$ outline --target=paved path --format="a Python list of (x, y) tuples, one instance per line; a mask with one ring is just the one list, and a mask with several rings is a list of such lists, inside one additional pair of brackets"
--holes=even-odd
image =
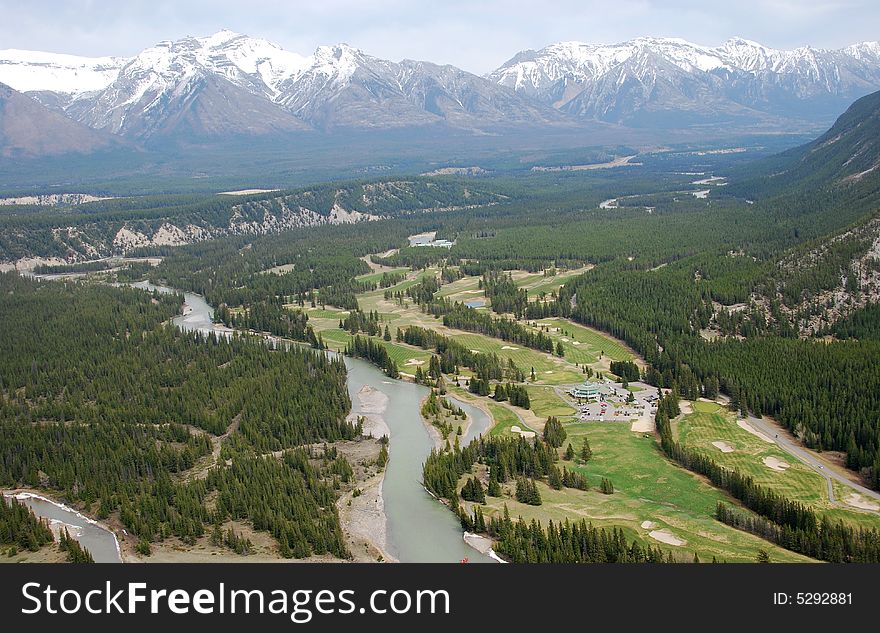
[(774, 439), (774, 441), (781, 449), (797, 458), (817, 472), (826, 480), (830, 502), (853, 510), (854, 506), (836, 500), (833, 489), (833, 481), (836, 481), (864, 496), (880, 501), (880, 493), (865, 487), (855, 482), (824, 465), (806, 449), (792, 441), (773, 424), (765, 420), (750, 415), (744, 420), (757, 430)]

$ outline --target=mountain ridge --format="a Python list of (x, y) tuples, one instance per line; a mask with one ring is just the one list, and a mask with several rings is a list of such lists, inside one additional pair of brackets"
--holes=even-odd
[(799, 115), (810, 115), (810, 107), (820, 106), (822, 117), (836, 116), (854, 99), (880, 88), (880, 42), (865, 42), (834, 50), (800, 47), (789, 51), (771, 48), (743, 38), (732, 38), (720, 46), (706, 47), (678, 38), (644, 38), (608, 45), (568, 42), (552, 44), (539, 50), (522, 51), (485, 77), (573, 115), (618, 123), (634, 123), (646, 111), (686, 112), (700, 110), (702, 96), (708, 93), (719, 119), (735, 115), (777, 117), (795, 108)]
[(595, 125), (621, 126), (635, 130), (716, 129), (811, 131), (845, 109), (857, 97), (880, 88), (880, 42), (866, 42), (831, 51), (806, 47), (783, 52), (740, 37), (716, 47), (700, 46), (679, 38), (640, 38), (613, 45), (560, 42), (536, 51), (522, 51), (483, 78), (451, 65), (405, 59), (397, 62), (375, 57), (347, 44), (320, 46), (309, 56), (291, 52), (267, 40), (222, 30), (212, 35), (161, 41), (131, 57), (88, 57), (16, 50), (0, 51), (0, 81), (73, 121), (138, 144), (173, 142), (196, 145), (210, 139), (366, 130), (448, 129), (478, 136), (528, 129), (544, 134), (552, 129), (588, 131)]

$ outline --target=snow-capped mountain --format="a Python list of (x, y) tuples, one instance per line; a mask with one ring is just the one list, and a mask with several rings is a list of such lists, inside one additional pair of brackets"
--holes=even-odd
[[(103, 58), (99, 60), (72, 58), (55, 64), (64, 71), (56, 77), (46, 73), (29, 77), (27, 69), (39, 69), (44, 55), (0, 50), (0, 81), (7, 80), (11, 86), (89, 126), (136, 139), (173, 135), (216, 136), (230, 134), (260, 134), (334, 128), (388, 128), (439, 124), (467, 128), (483, 128), (487, 126), (559, 123), (565, 119), (552, 109), (486, 79), (452, 67), (406, 61), (397, 63), (373, 57), (347, 45), (321, 46), (310, 57), (288, 52), (273, 43), (224, 30), (210, 36), (161, 42), (130, 59)], [(78, 84), (77, 77), (88, 69), (88, 79)]]
[(303, 69), (279, 84), (275, 102), (313, 125), (321, 127), (400, 127), (441, 123), (466, 128), (494, 125), (541, 124), (562, 122), (562, 118), (551, 109), (477, 76), (454, 67), (407, 60), (397, 63), (370, 56), (355, 48), (343, 44), (330, 47), (319, 47)]
[(669, 123), (783, 116), (819, 121), (836, 115), (855, 98), (880, 88), (880, 42), (868, 42), (837, 50), (823, 50), (804, 47), (789, 51), (774, 49), (737, 37), (718, 47), (705, 47), (675, 38), (640, 38), (610, 46), (564, 41), (537, 51), (523, 51), (488, 75), (491, 80), (570, 114), (607, 121), (630, 123), (657, 122), (665, 117)]
[(309, 131), (387, 129), (431, 126), (480, 133), (527, 127), (533, 129), (588, 127), (587, 121), (623, 123), (633, 127), (678, 127), (730, 123), (794, 131), (837, 117), (852, 100), (880, 88), (880, 44), (867, 42), (831, 52), (806, 47), (790, 51), (775, 50), (737, 37), (714, 49), (678, 39), (641, 38), (615, 45), (597, 45), (574, 42), (556, 43), (540, 51), (524, 51), (485, 78), (454, 67), (409, 60), (397, 62), (377, 58), (346, 44), (319, 47), (311, 56), (289, 52), (268, 41), (224, 30), (208, 36), (160, 42), (130, 58), (92, 58), (15, 50), (0, 51), (0, 82), (87, 127), (138, 141), (172, 138), (186, 142), (194, 139), (283, 134)]
[(120, 57), (106, 57), (92, 58), (69, 55), (12, 49), (0, 51), (0, 82), (8, 85), (20, 92), (50, 91), (71, 95), (85, 92), (102, 90), (111, 83), (128, 60)]

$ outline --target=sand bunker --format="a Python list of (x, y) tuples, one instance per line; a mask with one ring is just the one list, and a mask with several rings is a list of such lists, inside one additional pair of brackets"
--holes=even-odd
[(657, 524), (649, 520), (648, 520), (641, 522), (641, 527), (644, 529), (652, 530), (656, 528)]
[(765, 457), (762, 461), (766, 466), (775, 471), (779, 472), (783, 472), (787, 469), (790, 468), (790, 464), (784, 461), (778, 459), (774, 457)]
[(480, 350), (472, 349), (470, 351), (477, 354), (481, 353)]
[(527, 439), (534, 438), (537, 434), (533, 431), (525, 431), (521, 429), (518, 425), (511, 426), (511, 432), (518, 434)]
[(643, 416), (632, 422), (631, 429), (632, 432), (651, 433), (655, 431), (655, 424), (653, 419), (649, 416)]
[(844, 499), (847, 504), (860, 509), (875, 511), (880, 511), (880, 506), (876, 503), (866, 500), (860, 495), (856, 493), (852, 493)]
[(507, 345), (505, 345), (500, 349), (505, 350), (518, 350), (519, 348)]
[(743, 420), (737, 420), (737, 425), (744, 430), (759, 438), (768, 443), (775, 444), (774, 440), (765, 434), (757, 430), (752, 426), (748, 423)]
[(678, 546), (686, 544), (686, 541), (677, 537), (666, 529), (654, 530), (649, 533), (649, 536), (654, 539), (669, 545)]
[(423, 365), (425, 361), (414, 359), (410, 359), (404, 364), (407, 366), (416, 366)]
[(687, 401), (682, 400), (679, 404), (680, 411), (684, 414), (693, 414), (693, 409), (691, 403)]
[(712, 445), (719, 449), (723, 453), (732, 453), (735, 449), (727, 443), (723, 441), (712, 441)]

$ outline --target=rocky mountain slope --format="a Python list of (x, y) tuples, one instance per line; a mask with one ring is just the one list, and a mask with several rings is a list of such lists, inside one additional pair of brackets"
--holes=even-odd
[(120, 141), (110, 135), (90, 128), (49, 109), (31, 98), (12, 89), (4, 84), (0, 84), (0, 157), (11, 158), (18, 158), (36, 155), (45, 156), (73, 153), (87, 154), (101, 149), (119, 145)]
[(159, 137), (183, 138), (225, 135), (249, 135), (343, 128), (367, 129), (443, 125), (464, 129), (485, 129), (493, 126), (562, 124), (565, 119), (552, 109), (483, 78), (450, 66), (408, 61), (397, 63), (376, 58), (345, 44), (319, 47), (311, 57), (290, 53), (269, 42), (224, 30), (208, 37), (161, 42), (128, 60), (73, 58), (55, 62), (50, 73), (43, 54), (35, 53), (32, 60), (20, 51), (0, 51), (0, 81), (7, 79), (13, 87), (25, 90), (47, 105), (90, 127), (141, 140)]
[(194, 203), (182, 204), (156, 199), (112, 199), (70, 207), (51, 215), (40, 214), (0, 217), (0, 262), (12, 262), (31, 257), (51, 257), (73, 262), (113, 255), (125, 255), (135, 248), (173, 246), (233, 235), (264, 235), (304, 227), (357, 223), (432, 211), (445, 211), (494, 205), (503, 199), (500, 195), (441, 179), (419, 178), (410, 180), (381, 180), (343, 185), (331, 184), (287, 192), (265, 193), (246, 196), (218, 195)]
[(823, 50), (804, 47), (789, 51), (769, 48), (738, 37), (718, 47), (705, 47), (674, 38), (640, 38), (613, 45), (598, 45), (579, 42), (556, 43), (538, 51), (522, 51), (487, 76), (494, 81), (575, 116), (633, 125), (662, 124), (672, 126), (728, 120), (772, 120), (781, 117), (828, 123), (854, 99), (880, 88), (880, 42), (868, 42), (837, 50)]

